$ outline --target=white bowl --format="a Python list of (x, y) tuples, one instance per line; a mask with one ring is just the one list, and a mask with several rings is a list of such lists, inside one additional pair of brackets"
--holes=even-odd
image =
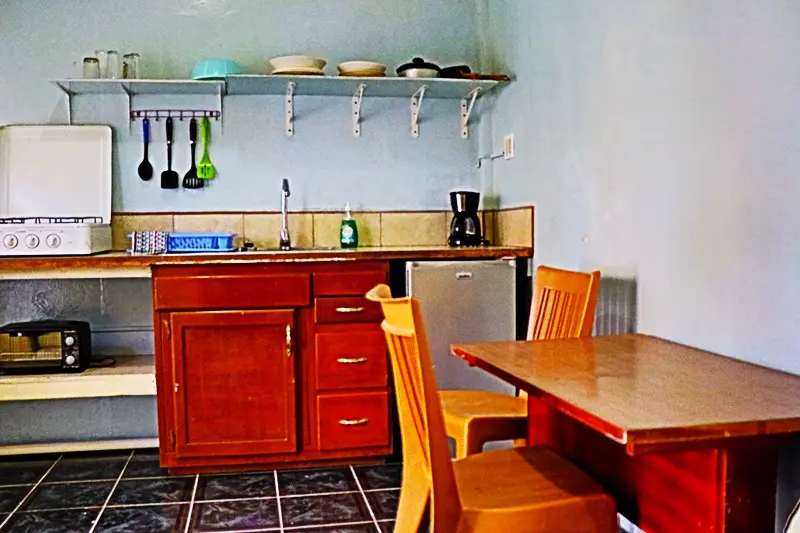
[(325, 60), (302, 55), (292, 55), (273, 58), (268, 61), (274, 70), (301, 69), (311, 69), (322, 70), (327, 63)]
[(366, 61), (348, 61), (340, 64), (337, 67), (340, 73), (374, 71), (379, 71), (385, 73), (387, 66), (376, 62)]

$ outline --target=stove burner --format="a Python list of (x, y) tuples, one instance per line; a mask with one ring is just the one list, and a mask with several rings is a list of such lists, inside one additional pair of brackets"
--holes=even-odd
[(102, 217), (33, 217), (13, 218), (0, 218), (0, 224), (7, 224), (11, 225), (28, 224), (40, 225), (47, 224), (102, 224), (103, 220)]

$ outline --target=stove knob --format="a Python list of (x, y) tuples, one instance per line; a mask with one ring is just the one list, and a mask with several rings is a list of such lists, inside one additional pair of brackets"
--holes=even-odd
[(64, 340), (65, 345), (68, 346), (73, 346), (75, 343), (75, 338), (71, 336), (67, 336)]
[(51, 234), (46, 237), (46, 243), (49, 248), (56, 248), (61, 245), (61, 240), (59, 236), (55, 234)]
[(9, 249), (13, 249), (17, 247), (19, 243), (17, 236), (10, 234), (11, 235), (6, 235), (3, 241), (4, 246)]
[(28, 248), (36, 248), (40, 244), (40, 240), (38, 236), (34, 234), (30, 234), (25, 237), (25, 243)]
[(66, 364), (70, 366), (74, 365), (76, 361), (76, 357), (72, 355), (68, 355), (65, 359)]

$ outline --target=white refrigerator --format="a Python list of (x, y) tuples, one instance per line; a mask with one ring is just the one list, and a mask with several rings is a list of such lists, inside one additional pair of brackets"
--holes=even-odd
[(406, 287), (408, 295), (417, 298), (420, 302), (438, 385), (441, 390), (450, 389), (484, 390), (514, 394), (514, 388), (484, 371), (467, 365), (464, 361), (450, 354), (450, 345), (460, 343), (502, 341), (516, 340), (516, 259), (510, 259), (476, 261), (429, 261), (409, 262), (406, 266)]

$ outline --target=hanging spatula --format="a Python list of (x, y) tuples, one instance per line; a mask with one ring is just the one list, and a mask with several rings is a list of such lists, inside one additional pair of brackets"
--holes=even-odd
[(215, 175), (215, 168), (211, 161), (208, 151), (208, 146), (210, 131), (210, 124), (209, 120), (206, 116), (201, 123), (201, 138), (203, 145), (203, 155), (200, 161), (197, 165), (197, 176), (202, 179), (212, 179)]
[(167, 118), (166, 121), (167, 157), (167, 170), (163, 171), (161, 175), (161, 189), (178, 189), (180, 182), (180, 178), (177, 172), (172, 169), (172, 155), (173, 133), (173, 123), (172, 118)]
[(197, 173), (197, 169), (195, 161), (195, 155), (197, 135), (197, 128), (196, 119), (192, 118), (189, 125), (190, 151), (191, 166), (184, 177), (182, 183), (184, 188), (197, 189), (204, 187), (204, 181), (198, 178)]

